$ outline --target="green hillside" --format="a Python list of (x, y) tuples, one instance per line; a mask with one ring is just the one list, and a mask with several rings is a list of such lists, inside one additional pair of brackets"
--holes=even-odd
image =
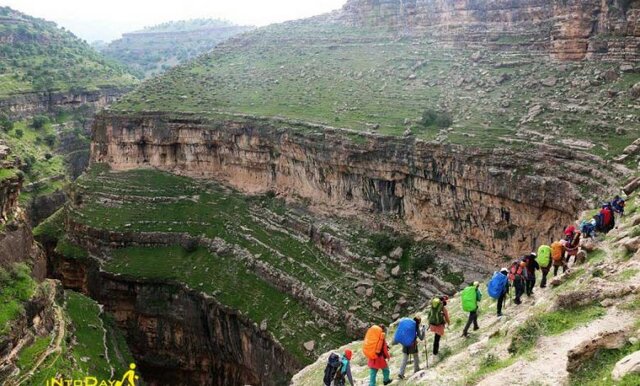
[[(384, 134), (401, 135), (408, 129), (416, 136), (429, 140), (485, 146), (527, 144), (531, 142), (553, 143), (587, 150), (603, 156), (617, 153), (637, 137), (640, 126), (629, 88), (640, 81), (640, 73), (621, 72), (618, 64), (599, 62), (582, 62), (554, 63), (547, 56), (532, 52), (487, 51), (443, 47), (426, 37), (401, 37), (382, 28), (356, 27), (326, 22), (320, 18), (265, 27), (234, 39), (219, 46), (212, 52), (146, 83), (112, 108), (124, 111), (175, 111), (209, 115), (217, 113), (238, 113), (270, 117), (276, 116), (340, 127), (376, 131)], [(505, 48), (513, 44), (505, 37)]]
[(7, 7), (0, 7), (0, 42), (5, 43), (0, 45), (0, 98), (19, 93), (38, 91), (72, 91), (95, 90), (101, 88), (131, 86), (135, 80), (124, 68), (104, 58), (86, 43), (53, 23), (26, 15)]
[(182, 62), (187, 61), (211, 50), (217, 45), (235, 35), (252, 29), (252, 27), (234, 25), (227, 21), (215, 19), (195, 19), (191, 20), (174, 21), (148, 27), (136, 32), (124, 34), (122, 38), (112, 42), (100, 50), (107, 56), (121, 63), (131, 69), (131, 71), (141, 78), (153, 76), (166, 70)]

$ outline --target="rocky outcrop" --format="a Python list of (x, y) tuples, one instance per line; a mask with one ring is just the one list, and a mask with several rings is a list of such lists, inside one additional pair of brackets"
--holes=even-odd
[(52, 113), (55, 108), (76, 109), (84, 106), (88, 106), (94, 110), (98, 110), (102, 109), (131, 89), (128, 88), (107, 88), (94, 91), (69, 91), (61, 92), (57, 91), (39, 92), (32, 92), (12, 95), (11, 97), (0, 99), (0, 110), (6, 113), (13, 119), (23, 119), (37, 114)]
[(400, 219), (419, 235), (475, 251), (480, 250), (499, 256), (528, 252), (540, 241), (548, 242), (578, 213), (584, 202), (579, 190), (587, 187), (594, 193), (604, 193), (605, 187), (600, 182), (613, 184), (614, 171), (604, 173), (592, 165), (602, 163), (598, 158), (561, 149), (541, 147), (525, 152), (496, 149), (480, 149), (430, 143), (414, 139), (361, 134), (324, 127), (309, 125), (303, 130), (287, 129), (292, 123), (244, 118), (210, 121), (188, 115), (166, 115), (157, 113), (134, 116), (103, 115), (96, 119), (92, 145), (92, 161), (108, 163), (115, 169), (153, 167), (194, 177), (217, 179), (247, 193), (257, 193), (271, 190), (290, 198), (304, 198), (316, 209), (346, 216), (361, 213), (381, 213), (386, 216)]
[(640, 61), (640, 5), (637, 1), (621, 0), (606, 1), (594, 0), (583, 1), (577, 0), (560, 1), (534, 0), (492, 0), (488, 1), (466, 0), (349, 0), (344, 7), (340, 18), (349, 24), (360, 25), (387, 26), (401, 33), (424, 34), (435, 37), (438, 42), (463, 48), (487, 47), (501, 50), (517, 48), (547, 53), (560, 60), (579, 60), (587, 58), (610, 59), (625, 61)]
[(143, 374), (146, 383), (153, 385), (212, 385), (219, 386), (247, 384), (256, 385), (284, 385), (301, 364), (267, 333), (245, 316), (221, 304), (214, 298), (174, 283), (152, 281), (120, 276), (101, 271), (89, 260), (65, 260), (63, 256), (57, 256), (55, 264), (59, 267), (65, 267), (65, 272), (75, 272), (72, 276), (62, 275), (61, 279), (65, 287), (81, 289), (112, 313), (121, 328), (126, 331), (127, 342)]

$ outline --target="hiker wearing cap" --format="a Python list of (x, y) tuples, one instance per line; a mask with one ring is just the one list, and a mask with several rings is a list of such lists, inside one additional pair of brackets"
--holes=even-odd
[(421, 325), (421, 318), (417, 316), (413, 318), (415, 325), (415, 334), (413, 342), (411, 345), (402, 347), (403, 356), (400, 367), (398, 375), (398, 379), (404, 379), (404, 375), (410, 354), (413, 355), (413, 359), (414, 373), (419, 371), (420, 367), (418, 347), (418, 339), (424, 340), (425, 336), (425, 332), (426, 326)]
[(429, 313), (429, 323), (430, 325), (429, 330), (434, 333), (433, 354), (437, 355), (439, 351), (439, 345), (441, 337), (445, 335), (445, 325), (450, 325), (450, 320), (447, 308), (446, 307), (448, 299), (446, 295), (441, 297), (432, 299), (430, 312)]
[(536, 270), (541, 268), (536, 260), (537, 254), (533, 252), (526, 256), (522, 259), (526, 264), (525, 287), (526, 292), (527, 296), (533, 296), (533, 290), (535, 286), (536, 278)]
[(477, 320), (478, 304), (482, 297), (482, 294), (479, 289), (480, 282), (474, 282), (463, 290), (461, 295), (462, 299), (462, 308), (464, 312), (469, 312), (468, 320), (463, 330), (463, 337), (468, 337), (468, 330), (473, 322), (474, 327), (474, 331), (478, 330), (479, 328)]
[(387, 330), (385, 325), (380, 324), (379, 326), (382, 330), (383, 334), (381, 334), (381, 342), (380, 340), (381, 347), (374, 359), (370, 358), (368, 360), (368, 366), (370, 370), (370, 386), (375, 386), (378, 370), (382, 370), (383, 376), (383, 384), (386, 385), (390, 384), (393, 381), (390, 377), (390, 372), (387, 361), (391, 357), (389, 351), (385, 336)]
[(336, 373), (333, 385), (336, 386), (345, 386), (347, 379), (351, 386), (354, 386), (354, 382), (352, 376), (351, 370), (350, 361), (352, 357), (352, 352), (350, 349), (346, 349), (343, 356), (341, 358), (341, 365), (339, 369)]

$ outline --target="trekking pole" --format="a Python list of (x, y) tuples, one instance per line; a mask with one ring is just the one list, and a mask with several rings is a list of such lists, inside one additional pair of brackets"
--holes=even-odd
[(427, 344), (428, 340), (428, 336), (425, 336), (425, 357), (426, 365), (425, 369), (428, 369), (429, 365), (428, 364), (428, 348)]

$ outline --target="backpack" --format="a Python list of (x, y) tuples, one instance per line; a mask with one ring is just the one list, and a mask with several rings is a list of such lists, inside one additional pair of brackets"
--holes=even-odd
[(520, 261), (516, 261), (512, 263), (512, 264), (509, 271), (508, 278), (511, 282), (514, 282), (517, 276), (522, 276), (523, 272), (523, 267), (520, 267)]
[(323, 381), (325, 386), (330, 386), (338, 371), (341, 365), (340, 356), (334, 353), (331, 353), (328, 359), (328, 361), (324, 371), (324, 376)]
[(345, 375), (346, 377), (346, 366), (344, 362), (347, 359), (343, 357), (341, 359), (335, 375), (334, 380), (333, 386), (344, 386), (346, 382)]
[(431, 308), (429, 314), (429, 324), (434, 326), (443, 325), (445, 322), (443, 307), (444, 308), (443, 302), (438, 298), (434, 298), (431, 302)]
[(365, 357), (372, 360), (377, 358), (378, 354), (382, 351), (383, 343), (385, 338), (385, 334), (380, 326), (374, 325), (367, 330), (363, 344), (363, 353)]
[(564, 248), (561, 242), (560, 241), (556, 241), (551, 244), (551, 257), (554, 262), (557, 262), (562, 260), (563, 256)]
[(503, 294), (505, 289), (506, 285), (508, 279), (507, 276), (499, 272), (495, 272), (492, 278), (488, 284), (487, 290), (490, 297), (497, 299)]
[(474, 285), (466, 287), (462, 292), (461, 295), (462, 304), (462, 308), (464, 312), (469, 312), (476, 311), (477, 307), (477, 289)]
[(408, 318), (402, 318), (399, 323), (394, 335), (393, 339), (394, 343), (398, 343), (405, 347), (408, 347), (412, 346), (416, 338), (416, 324), (415, 320)]
[(541, 245), (538, 249), (536, 259), (540, 267), (544, 267), (545, 268), (549, 266), (551, 262), (551, 248), (547, 245)]

